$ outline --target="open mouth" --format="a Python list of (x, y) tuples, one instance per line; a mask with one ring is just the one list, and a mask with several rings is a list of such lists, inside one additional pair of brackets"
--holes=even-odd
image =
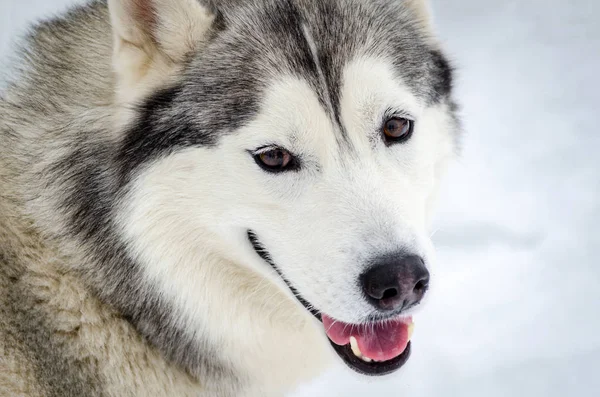
[(248, 230), (248, 238), (257, 254), (274, 269), (286, 284), (298, 301), (314, 316), (323, 323), (326, 334), (334, 350), (349, 368), (361, 374), (371, 376), (383, 376), (394, 372), (401, 368), (409, 359), (411, 351), (411, 345), (410, 341), (414, 327), (411, 317), (399, 318), (361, 324), (348, 324), (339, 322), (315, 309), (308, 301), (304, 299), (275, 264), (271, 257), (254, 232)]
[(322, 319), (327, 335), (334, 349), (348, 366), (361, 374), (373, 376), (381, 376), (394, 372), (403, 366), (409, 359), (411, 350), (410, 343), (414, 326), (411, 318), (396, 319), (378, 323), (372, 323), (353, 325), (337, 322), (323, 314)]

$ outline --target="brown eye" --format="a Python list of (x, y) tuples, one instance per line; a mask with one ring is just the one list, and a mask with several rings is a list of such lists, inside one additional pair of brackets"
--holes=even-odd
[(297, 162), (294, 157), (287, 150), (279, 148), (275, 148), (255, 155), (255, 160), (259, 166), (265, 170), (271, 172), (282, 172), (297, 168)]
[(403, 142), (407, 140), (411, 137), (413, 131), (414, 125), (414, 121), (403, 118), (391, 118), (385, 122), (383, 129), (385, 140), (386, 138), (386, 143), (390, 144)]

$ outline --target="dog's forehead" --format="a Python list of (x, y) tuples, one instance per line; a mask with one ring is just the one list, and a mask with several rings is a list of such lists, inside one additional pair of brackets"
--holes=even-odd
[[(171, 153), (177, 148), (216, 145), (222, 136), (238, 131), (256, 118), (272, 84), (285, 76), (292, 76), (308, 84), (333, 125), (337, 125), (343, 139), (347, 134), (341, 119), (345, 72), (356, 59), (375, 59), (389, 66), (394, 78), (423, 104), (434, 104), (449, 99), (452, 73), (444, 57), (432, 44), (416, 15), (410, 12), (401, 0), (247, 0), (241, 1), (231, 0), (224, 3), (238, 3), (216, 19), (213, 34), (196, 54), (191, 55), (183, 73), (177, 83), (148, 97), (139, 107), (139, 115), (127, 134), (121, 153), (130, 159), (123, 171), (124, 175), (160, 154)], [(354, 86), (373, 89), (361, 84)]]
[(385, 60), (392, 65), (396, 76), (417, 96), (427, 103), (437, 102), (449, 95), (451, 72), (442, 54), (431, 46), (425, 31), (417, 22), (416, 17), (400, 0), (375, 0), (366, 2), (357, 0), (304, 0), (274, 1), (266, 0), (242, 3), (223, 16), (214, 39), (192, 60), (187, 79), (190, 95), (210, 100), (224, 112), (238, 112), (234, 119), (256, 112), (258, 100), (271, 81), (281, 75), (293, 75), (305, 80), (312, 86), (324, 108), (339, 122), (340, 96), (344, 70), (355, 58), (365, 56)]

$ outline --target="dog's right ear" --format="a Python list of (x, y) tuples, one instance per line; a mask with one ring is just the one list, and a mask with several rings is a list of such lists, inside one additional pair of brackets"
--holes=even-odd
[(113, 66), (117, 77), (117, 95), (121, 102), (129, 102), (148, 90), (164, 83), (175, 75), (189, 54), (195, 51), (205, 42), (214, 21), (214, 15), (197, 0), (108, 0), (114, 40)]
[(417, 17), (419, 22), (423, 28), (430, 32), (433, 30), (432, 14), (430, 2), (429, 0), (403, 0), (404, 2), (411, 10)]

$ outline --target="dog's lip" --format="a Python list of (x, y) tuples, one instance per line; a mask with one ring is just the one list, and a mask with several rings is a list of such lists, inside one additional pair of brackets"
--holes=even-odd
[(352, 351), (350, 345), (339, 346), (330, 340), (330, 343), (334, 350), (349, 368), (360, 374), (368, 376), (384, 376), (395, 372), (405, 365), (410, 357), (411, 351), (411, 342), (409, 342), (402, 354), (390, 360), (383, 362), (366, 362), (356, 356)]
[[(347, 366), (351, 369), (360, 374), (370, 376), (382, 376), (390, 374), (400, 369), (409, 359), (411, 352), (411, 342), (409, 341), (403, 353), (396, 357), (390, 360), (382, 362), (373, 361), (369, 363), (364, 361), (355, 355), (352, 351), (350, 345), (337, 345), (326, 335), (333, 349)], [(320, 322), (323, 323), (321, 313), (317, 310), (305, 299), (302, 296), (283, 274), (273, 261), (270, 255), (253, 231), (248, 230), (247, 234), (250, 242), (257, 254), (272, 267), (288, 287), (294, 296), (301, 305)]]

